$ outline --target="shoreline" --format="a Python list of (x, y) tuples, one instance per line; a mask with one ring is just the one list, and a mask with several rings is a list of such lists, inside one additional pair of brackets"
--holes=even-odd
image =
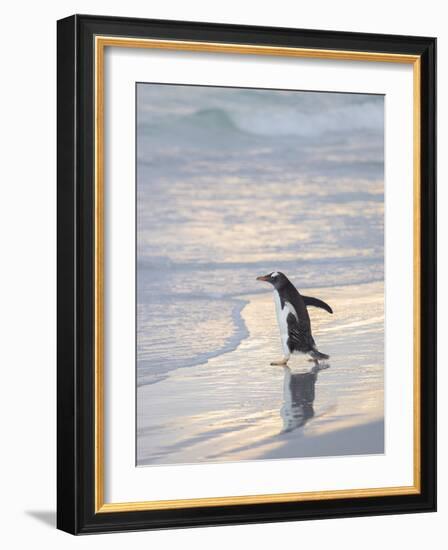
[(152, 374), (153, 379), (144, 379), (147, 374), (141, 374), (140, 378), (145, 380), (139, 380), (138, 367), (137, 368), (136, 384), (138, 388), (158, 383), (169, 377), (171, 372), (175, 372), (180, 369), (195, 367), (206, 364), (213, 358), (235, 351), (244, 339), (250, 336), (249, 331), (244, 321), (242, 314), (243, 309), (247, 306), (248, 300), (244, 294), (239, 297), (232, 298), (233, 305), (231, 313), (231, 319), (235, 326), (235, 330), (231, 335), (224, 343), (222, 347), (209, 352), (205, 352), (197, 358), (186, 361), (186, 364), (181, 367), (174, 367), (164, 372)]
[[(171, 372), (175, 372), (179, 369), (195, 367), (206, 364), (211, 359), (235, 351), (244, 339), (251, 335), (244, 321), (242, 314), (243, 309), (251, 299), (255, 299), (260, 296), (264, 296), (269, 293), (269, 289), (255, 291), (250, 293), (234, 294), (228, 296), (229, 300), (233, 302), (239, 302), (233, 306), (231, 314), (232, 321), (236, 327), (235, 331), (222, 347), (201, 355), (194, 359), (187, 360), (185, 364), (181, 367), (173, 367), (165, 372), (159, 372), (152, 375), (153, 379), (141, 381), (139, 381), (138, 368), (137, 369), (137, 387), (142, 387), (146, 385), (152, 385), (164, 380), (169, 377)], [(335, 286), (323, 286), (315, 287), (305, 286), (301, 287), (301, 291), (316, 293), (330, 289), (342, 289), (348, 287), (368, 285), (379, 283), (383, 283), (383, 279), (366, 282), (362, 282), (342, 284)], [(234, 310), (238, 310), (236, 314)], [(144, 373), (141, 377), (145, 377)]]

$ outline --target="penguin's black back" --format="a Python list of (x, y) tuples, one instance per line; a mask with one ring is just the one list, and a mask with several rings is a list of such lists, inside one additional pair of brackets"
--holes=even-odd
[(302, 297), (299, 292), (289, 280), (285, 277), (286, 280), (281, 287), (277, 289), (280, 297), (282, 308), (283, 308), (285, 302), (289, 302), (293, 306), (297, 313), (298, 318), (302, 323), (310, 325), (310, 320), (307, 308)]

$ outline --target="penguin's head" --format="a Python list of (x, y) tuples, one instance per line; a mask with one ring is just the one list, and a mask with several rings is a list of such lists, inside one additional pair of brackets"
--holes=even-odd
[(282, 273), (277, 271), (270, 273), (266, 275), (257, 277), (257, 280), (262, 281), (268, 282), (273, 285), (276, 289), (279, 289), (285, 285), (288, 281), (287, 277)]

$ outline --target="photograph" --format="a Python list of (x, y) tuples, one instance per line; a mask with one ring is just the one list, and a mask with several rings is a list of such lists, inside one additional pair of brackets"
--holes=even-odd
[(384, 454), (384, 205), (384, 94), (226, 87), (139, 82), (135, 83), (136, 194), (136, 287), (135, 291), (136, 317), (136, 465), (140, 467), (249, 461)]

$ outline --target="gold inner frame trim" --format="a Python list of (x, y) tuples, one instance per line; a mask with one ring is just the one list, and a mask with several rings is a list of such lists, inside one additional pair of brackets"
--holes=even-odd
[[(420, 332), (420, 281), (421, 259), (420, 233), (421, 213), (421, 179), (420, 172), (421, 139), (420, 135), (421, 105), (420, 91), (421, 81), (421, 56), (375, 52), (366, 52), (267, 46), (206, 42), (129, 38), (110, 36), (96, 36), (94, 45), (95, 65), (95, 209), (95, 271), (94, 284), (95, 304), (94, 317), (95, 337), (94, 344), (95, 422), (94, 427), (95, 447), (95, 490), (94, 503), (95, 513), (121, 512), (251, 504), (312, 501), (337, 499), (419, 494), (421, 490), (421, 431), (420, 418), (421, 396), (420, 379), (421, 369)], [(294, 57), (304, 58), (413, 64), (413, 246), (414, 254), (413, 277), (413, 332), (414, 338), (413, 369), (413, 425), (414, 452), (413, 485), (405, 486), (254, 495), (234, 496), (172, 500), (108, 503), (104, 502), (104, 53), (106, 47), (139, 48), (216, 53)]]

